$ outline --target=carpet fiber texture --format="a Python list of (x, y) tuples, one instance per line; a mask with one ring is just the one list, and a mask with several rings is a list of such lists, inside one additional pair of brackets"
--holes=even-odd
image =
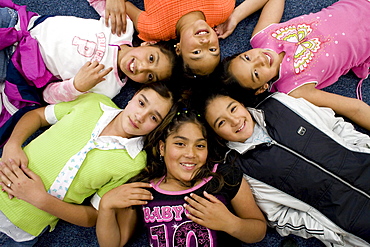
[[(98, 246), (94, 227), (90, 228), (86, 228), (73, 225), (61, 220), (54, 231), (42, 235), (39, 240), (36, 246), (70, 246)], [(89, 4), (86, 0), (14, 0), (15, 3), (28, 6), (28, 10), (47, 15), (71, 15), (86, 18), (91, 18), (98, 19), (99, 16)], [(255, 24), (256, 24), (259, 13), (257, 12), (241, 22), (231, 36), (224, 40), (220, 40), (221, 54), (222, 58), (250, 49), (249, 40)], [(321, 242), (315, 239), (305, 239), (295, 236), (290, 236), (282, 237), (273, 229), (268, 229), (267, 235), (261, 242), (253, 244), (243, 244), (243, 246), (253, 246), (257, 247), (262, 246), (274, 247), (281, 246), (292, 246), (311, 247), (324, 246)], [(315, 12), (336, 2), (336, 0), (310, 0), (306, 1), (296, 0), (286, 0), (285, 10), (282, 20), (285, 21), (300, 15)], [(325, 90), (331, 92), (350, 97), (356, 97), (356, 87), (359, 80), (352, 72), (341, 77), (339, 81)], [(130, 82), (122, 89), (120, 94), (113, 99), (119, 107), (124, 107), (139, 86), (135, 83)], [(149, 246), (146, 240), (145, 233), (139, 231), (137, 236), (127, 246), (132, 247), (145, 246)], [(363, 81), (363, 99), (366, 103), (370, 104), (369, 78)], [(134, 4), (143, 9), (143, 4), (142, 0), (131, 0)], [(28, 140), (32, 139), (43, 131), (39, 131)], [(370, 133), (362, 129), (358, 128), (362, 132), (369, 134)], [(241, 4), (242, 0), (237, 0), (237, 4)]]

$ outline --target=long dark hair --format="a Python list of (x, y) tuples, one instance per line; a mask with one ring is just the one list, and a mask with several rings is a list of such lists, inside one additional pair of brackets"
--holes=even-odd
[[(194, 110), (184, 108), (184, 104), (181, 102), (175, 105), (175, 106), (167, 116), (168, 118), (166, 127), (161, 130), (156, 132), (150, 140), (153, 143), (146, 142), (145, 149), (147, 153), (147, 166), (136, 176), (130, 179), (129, 182), (135, 182), (137, 181), (148, 182), (154, 179), (160, 178), (166, 175), (167, 173), (166, 165), (160, 156), (159, 141), (165, 142), (170, 135), (177, 132), (182, 125), (186, 123), (193, 123), (199, 126), (204, 137), (208, 140), (207, 130), (203, 118)], [(199, 169), (190, 183), (191, 187), (200, 179), (206, 178), (213, 175), (213, 180), (217, 180), (217, 183), (212, 183), (212, 188), (208, 188), (207, 190), (212, 193), (216, 193), (221, 190), (224, 184), (223, 176), (217, 173), (211, 172), (215, 164), (212, 158), (212, 151), (208, 149), (209, 153), (207, 157), (206, 163)]]

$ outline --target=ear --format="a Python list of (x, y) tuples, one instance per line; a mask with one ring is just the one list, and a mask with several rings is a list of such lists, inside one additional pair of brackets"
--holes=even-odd
[(165, 144), (161, 139), (159, 142), (159, 147), (160, 155), (163, 156), (164, 156), (164, 150)]
[(175, 46), (175, 51), (178, 56), (181, 54), (181, 47), (180, 43), (177, 43)]
[(153, 45), (157, 43), (157, 41), (147, 41), (143, 42), (139, 45), (142, 46), (146, 46)]
[(257, 92), (256, 90), (255, 95), (261, 94), (262, 93), (266, 91), (266, 89), (267, 91), (269, 87), (268, 83), (265, 83), (264, 85), (257, 89)]

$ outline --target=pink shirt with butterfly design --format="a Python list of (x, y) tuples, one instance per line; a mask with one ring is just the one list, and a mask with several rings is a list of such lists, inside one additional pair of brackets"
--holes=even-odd
[(285, 52), (285, 55), (280, 66), (279, 77), (271, 86), (270, 91), (273, 92), (279, 91), (288, 94), (295, 89), (307, 83), (315, 83), (317, 89), (322, 89), (336, 82), (340, 76), (346, 74), (351, 68), (358, 77), (363, 79), (367, 77), (369, 73), (370, 59), (370, 28), (369, 21), (370, 4), (369, 0), (341, 0), (328, 7), (318, 12), (300, 16), (285, 22), (270, 25), (252, 37), (251, 44), (253, 48), (260, 48), (271, 49), (278, 53)]

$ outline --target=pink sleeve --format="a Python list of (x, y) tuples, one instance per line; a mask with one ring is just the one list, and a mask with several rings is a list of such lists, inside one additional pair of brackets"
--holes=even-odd
[(89, 3), (101, 17), (104, 17), (105, 16), (105, 12), (106, 0), (87, 0)]
[(75, 99), (80, 95), (81, 95), (88, 92), (81, 92), (76, 89), (75, 88), (73, 84), (74, 78), (71, 78), (71, 79), (59, 82), (56, 82), (48, 84), (46, 88), (44, 89), (43, 94), (44, 101), (50, 104), (55, 104), (60, 102), (64, 102), (71, 101)]

